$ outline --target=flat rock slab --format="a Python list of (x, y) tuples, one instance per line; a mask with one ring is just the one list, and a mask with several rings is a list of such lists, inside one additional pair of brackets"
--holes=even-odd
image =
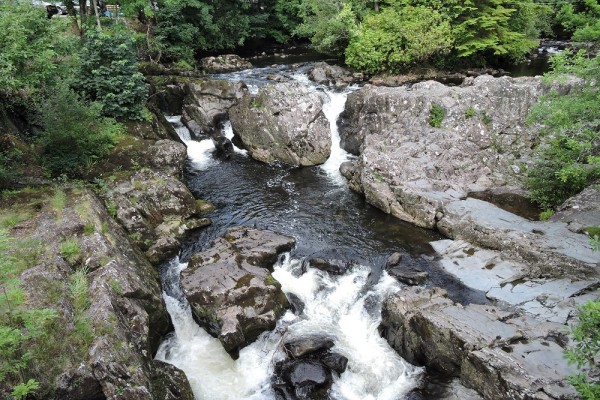
[(269, 231), (253, 229), (245, 227), (230, 228), (225, 235), (214, 242), (211, 248), (193, 256), (187, 268), (181, 272), (181, 284), (185, 294), (195, 313), (211, 334), (218, 337), (227, 351), (234, 354), (241, 348), (252, 342), (263, 332), (274, 328), (277, 320), (285, 311), (289, 305), (279, 283), (271, 276), (270, 271), (280, 253), (291, 249), (295, 243), (294, 238)]
[(598, 285), (598, 280), (585, 280), (565, 278), (532, 278), (527, 276), (528, 268), (525, 264), (508, 259), (497, 251), (483, 249), (461, 240), (442, 240), (430, 243), (439, 256), (438, 262), (443, 269), (456, 277), (467, 286), (484, 292), (489, 299), (499, 301), (516, 307), (531, 314), (541, 321), (550, 321), (564, 324), (576, 313), (576, 307), (593, 298), (598, 298), (591, 289)]
[(410, 287), (389, 297), (385, 300), (382, 312), (382, 325), (388, 342), (408, 361), (447, 374), (458, 376), (464, 385), (474, 389), (486, 399), (565, 399), (576, 398), (575, 389), (565, 383), (565, 376), (575, 373), (576, 369), (564, 360), (561, 336), (565, 326), (554, 323), (537, 321), (524, 314), (504, 311), (495, 306), (472, 305), (462, 306), (449, 300), (445, 291), (439, 288), (429, 289)]

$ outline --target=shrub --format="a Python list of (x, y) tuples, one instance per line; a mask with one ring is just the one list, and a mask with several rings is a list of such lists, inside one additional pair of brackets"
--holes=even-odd
[(566, 52), (553, 58), (553, 71), (544, 77), (548, 83), (564, 80), (565, 74), (575, 75), (583, 79), (581, 85), (575, 87), (566, 95), (561, 95), (555, 91), (544, 97), (532, 110), (530, 121), (543, 124), (541, 144), (536, 149), (537, 159), (533, 167), (528, 170), (527, 183), (530, 189), (532, 199), (544, 208), (551, 208), (560, 204), (592, 183), (600, 177), (600, 117), (597, 110), (600, 93), (597, 82), (600, 77), (600, 57), (587, 58), (584, 53), (573, 54)]
[(431, 105), (429, 120), (429, 125), (436, 128), (441, 128), (442, 122), (445, 116), (445, 109), (441, 106), (435, 103)]
[(148, 86), (144, 81), (144, 76), (138, 71), (132, 39), (125, 33), (116, 31), (113, 35), (95, 32), (91, 32), (86, 36), (81, 55), (81, 63), (80, 70), (76, 77), (74, 86), (87, 100), (97, 102), (101, 105), (100, 109), (102, 116), (143, 120), (144, 116), (144, 107), (148, 92)]
[(353, 35), (345, 52), (346, 61), (349, 66), (364, 72), (372, 74), (387, 71), (395, 72), (415, 63), (429, 60), (440, 54), (444, 54), (449, 52), (453, 43), (450, 24), (440, 13), (427, 7), (387, 7), (381, 12), (366, 18)]
[(123, 132), (124, 128), (113, 119), (100, 116), (101, 107), (98, 103), (86, 104), (71, 90), (65, 85), (61, 85), (58, 89), (42, 106), (42, 121), (45, 133), (39, 141), (43, 164), (53, 176), (64, 174), (70, 177), (79, 176), (99, 158), (106, 154), (114, 145), (116, 137)]
[(587, 302), (578, 308), (579, 316), (579, 321), (572, 329), (573, 339), (574, 345), (569, 348), (565, 354), (570, 363), (576, 364), (578, 368), (587, 367), (587, 371), (569, 377), (569, 381), (573, 384), (579, 393), (582, 400), (595, 400), (600, 399), (600, 383), (589, 378), (593, 376), (597, 377), (600, 372), (600, 368), (596, 362), (596, 358), (600, 355), (600, 300), (596, 300)]

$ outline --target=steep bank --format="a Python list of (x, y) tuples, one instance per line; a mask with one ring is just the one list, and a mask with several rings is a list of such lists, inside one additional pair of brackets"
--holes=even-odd
[[(128, 123), (128, 135), (120, 137), (114, 150), (91, 169), (86, 177), (96, 185), (52, 182), (38, 178), (36, 187), (2, 193), (1, 224), (3, 243), (9, 243), (7, 249), (1, 246), (3, 275), (0, 286), (4, 293), (23, 293), (17, 297), (8, 296), (1, 304), (3, 311), (2, 328), (8, 327), (31, 337), (27, 342), (18, 342), (15, 352), (3, 353), (3, 372), (16, 368), (7, 374), (0, 387), (1, 398), (7, 396), (16, 384), (32, 379), (39, 383), (39, 388), (29, 388), (30, 397), (39, 398), (76, 399), (193, 399), (186, 376), (174, 366), (152, 359), (162, 338), (172, 328), (162, 297), (158, 275), (151, 263), (158, 263), (178, 249), (179, 241), (188, 229), (206, 225), (210, 221), (197, 217), (202, 206), (179, 180), (186, 157), (185, 146), (170, 139), (178, 136), (160, 114), (151, 121)], [(18, 322), (26, 315), (34, 316), (30, 322)], [(31, 335), (32, 326), (41, 330)]]

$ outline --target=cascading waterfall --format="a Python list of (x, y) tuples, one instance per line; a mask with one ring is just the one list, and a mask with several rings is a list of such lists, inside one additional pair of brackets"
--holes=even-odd
[(328, 90), (324, 90), (328, 99), (323, 106), (323, 112), (330, 123), (331, 137), (332, 141), (331, 154), (327, 161), (321, 167), (335, 182), (341, 185), (345, 183), (345, 179), (341, 175), (339, 171), (340, 165), (350, 159), (350, 154), (341, 148), (339, 132), (337, 123), (337, 119), (344, 109), (348, 94), (352, 89), (339, 92), (335, 92)]
[[(276, 397), (271, 387), (271, 378), (275, 363), (284, 357), (280, 347), (283, 339), (325, 334), (334, 340), (333, 351), (349, 359), (347, 370), (334, 378), (330, 396), (335, 400), (397, 400), (416, 386), (423, 371), (403, 361), (379, 334), (377, 329), (380, 322), (380, 304), (385, 295), (399, 289), (397, 282), (383, 271), (377, 282), (373, 282), (371, 266), (355, 265), (342, 275), (331, 275), (311, 267), (302, 274), (302, 260), (288, 255), (282, 256), (274, 268), (273, 276), (281, 283), (283, 292), (295, 294), (304, 304), (303, 314), (296, 316), (289, 311), (279, 320), (275, 330), (263, 334), (252, 344), (241, 350), (239, 360), (232, 360), (219, 342), (196, 324), (192, 317), (191, 309), (179, 286), (179, 272), (188, 265), (174, 259), (163, 274), (164, 298), (175, 329), (161, 345), (155, 358), (173, 364), (185, 372), (198, 400), (272, 400)], [(330, 124), (332, 139), (331, 157), (319, 168), (327, 174), (328, 187), (332, 187), (337, 201), (345, 181), (339, 172), (340, 164), (352, 157), (340, 147), (337, 120), (344, 107), (348, 93), (354, 89), (337, 92), (315, 86), (303, 73), (295, 73), (290, 77), (318, 91), (325, 97), (323, 111)], [(211, 140), (194, 141), (180, 117), (169, 117), (188, 149), (192, 170), (210, 171), (218, 167), (219, 161), (212, 157), (214, 146)], [(283, 211), (285, 221), (293, 231), (308, 232), (303, 225), (317, 222), (299, 214), (303, 222), (295, 228), (299, 191), (290, 190), (288, 186), (297, 184), (289, 180), (288, 172), (260, 177), (267, 190), (284, 189), (289, 201)], [(233, 80), (251, 76), (253, 87), (264, 84), (250, 71), (244, 71), (233, 76)], [(230, 139), (234, 136), (228, 120), (224, 125), (223, 134)], [(250, 210), (246, 210), (244, 220), (255, 218)], [(245, 150), (234, 148), (237, 155), (248, 155)], [(225, 165), (235, 165), (243, 159), (238, 160)], [(322, 234), (322, 229), (316, 229), (317, 236)], [(319, 236), (318, 242), (330, 236)], [(336, 225), (340, 222), (334, 219), (332, 223)]]
[[(310, 268), (301, 275), (302, 261), (284, 255), (275, 266), (273, 276), (281, 283), (283, 292), (294, 294), (304, 302), (304, 312), (298, 317), (288, 311), (282, 318), (273, 332), (265, 333), (255, 342), (241, 351), (239, 359), (234, 362), (223, 348), (218, 340), (212, 337), (196, 324), (192, 317), (190, 307), (185, 299), (177, 299), (165, 294), (165, 301), (176, 331), (160, 345), (156, 358), (171, 363), (184, 371), (188, 377), (196, 398), (204, 400), (231, 400), (235, 399), (272, 400), (276, 398), (270, 387), (270, 378), (274, 363), (282, 357), (280, 344), (283, 336), (299, 337), (317, 335), (326, 335), (334, 340), (335, 345), (332, 350), (347, 357), (349, 361), (347, 370), (335, 379), (330, 395), (333, 399), (364, 400), (395, 400), (415, 387), (422, 370), (403, 361), (379, 335), (377, 328), (380, 322), (380, 303), (385, 295), (398, 289), (398, 282), (384, 273), (376, 284), (370, 286), (368, 279), (371, 268), (357, 265), (341, 276), (331, 276), (320, 270)], [(177, 264), (178, 272), (187, 264)]]
[(214, 144), (210, 138), (197, 141), (192, 139), (189, 131), (187, 127), (181, 123), (181, 116), (170, 116), (166, 118), (174, 127), (179, 136), (187, 147), (187, 151), (188, 157), (195, 169), (202, 170), (207, 168), (212, 165), (216, 164), (217, 162), (211, 155), (215, 148)]

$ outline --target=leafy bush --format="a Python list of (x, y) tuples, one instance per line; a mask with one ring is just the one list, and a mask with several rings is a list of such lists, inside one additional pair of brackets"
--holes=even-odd
[(600, 355), (600, 300), (596, 300), (587, 302), (578, 308), (579, 314), (579, 321), (571, 330), (574, 340), (574, 346), (571, 346), (566, 352), (566, 356), (570, 363), (576, 364), (578, 368), (587, 367), (587, 371), (569, 377), (569, 381), (573, 384), (579, 393), (582, 400), (595, 400), (600, 399), (600, 383), (591, 379), (592, 376), (598, 377), (600, 373), (600, 369), (595, 359)]
[(346, 62), (349, 66), (370, 74), (387, 71), (396, 72), (412, 64), (429, 60), (438, 55), (448, 53), (452, 47), (453, 41), (449, 21), (438, 12), (428, 7), (387, 7), (380, 12), (366, 18), (353, 35), (345, 52)]
[(64, 174), (70, 177), (78, 176), (88, 168), (94, 161), (108, 152), (114, 145), (116, 137), (123, 132), (124, 128), (113, 119), (100, 116), (102, 106), (98, 103), (86, 104), (71, 90), (63, 84), (41, 107), (43, 125), (45, 133), (39, 141), (43, 164), (51, 174), (56, 176)]
[(47, 19), (44, 8), (34, 7), (27, 3), (13, 0), (0, 1), (0, 91), (9, 92), (22, 91), (30, 94), (42, 91), (48, 86), (52, 86), (57, 76), (68, 76), (67, 70), (72, 66), (72, 56), (76, 43), (76, 36), (69, 33), (67, 19)]
[(563, 4), (556, 17), (559, 22), (568, 32), (572, 34), (572, 38), (577, 41), (590, 41), (595, 42), (600, 41), (600, 4), (594, 0), (584, 0), (580, 6), (580, 10), (576, 10), (574, 5), (570, 3)]
[(553, 91), (531, 110), (530, 120), (543, 124), (541, 145), (536, 149), (538, 157), (533, 167), (529, 169), (527, 183), (530, 189), (532, 199), (546, 209), (559, 205), (571, 196), (576, 194), (596, 180), (600, 178), (600, 116), (596, 110), (600, 100), (600, 92), (596, 83), (600, 76), (600, 57), (588, 58), (582, 53), (574, 54), (567, 52), (553, 57), (553, 72), (545, 75), (545, 80), (550, 83), (567, 79), (566, 74), (575, 75), (582, 79), (566, 96)]
[(80, 56), (81, 60), (80, 69), (76, 77), (74, 86), (78, 92), (82, 93), (86, 100), (97, 102), (101, 105), (101, 112), (103, 116), (143, 120), (144, 116), (143, 112), (148, 92), (148, 86), (144, 81), (143, 75), (139, 72), (133, 49), (133, 41), (126, 33), (118, 31), (112, 34), (94, 32), (88, 33)]

